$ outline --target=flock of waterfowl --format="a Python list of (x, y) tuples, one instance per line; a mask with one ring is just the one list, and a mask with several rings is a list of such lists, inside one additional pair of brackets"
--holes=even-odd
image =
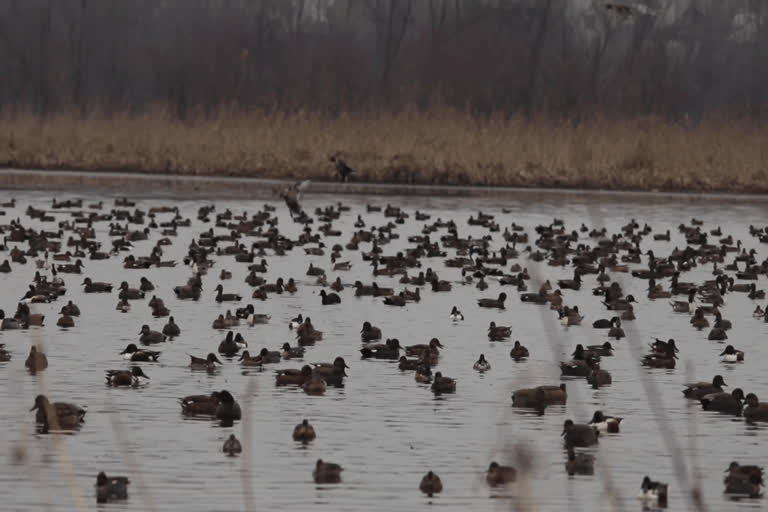
[[(320, 329), (307, 314), (274, 320), (287, 323), (296, 343), (283, 342), (278, 351), (265, 347), (252, 353), (240, 327), (270, 323), (273, 315), (259, 312), (258, 304), (282, 294), (300, 293), (300, 287), (321, 287), (315, 299), (332, 314), (343, 314), (346, 301), (363, 300), (397, 309), (431, 299), (430, 295), (456, 292), (467, 286), (489, 291), (475, 306), (504, 312), (511, 300), (551, 309), (552, 320), (566, 329), (583, 325), (605, 341), (591, 345), (576, 344), (570, 360), (559, 362), (561, 376), (583, 379), (594, 388), (612, 385), (609, 360), (627, 336), (623, 327), (644, 315), (634, 296), (625, 293), (615, 275), (645, 281), (648, 300), (669, 300), (670, 314), (689, 316), (692, 331), (706, 331), (708, 341), (724, 342), (733, 323), (724, 317), (730, 294), (742, 294), (754, 302), (753, 321), (768, 322), (768, 309), (758, 303), (766, 297), (759, 285), (768, 273), (768, 259), (757, 261), (757, 250), (694, 219), (677, 227), (687, 244), (664, 255), (641, 249), (646, 239), (668, 243), (671, 235), (632, 220), (615, 233), (583, 225), (569, 230), (559, 218), (530, 231), (516, 224), (502, 225), (502, 217), (480, 212), (467, 222), (487, 232), (480, 238), (461, 236), (462, 226), (450, 220), (432, 219), (430, 213), (369, 205), (364, 214), (354, 214), (340, 204), (306, 213), (299, 203), (307, 181), (279, 191), (294, 221), (304, 227), (294, 240), (280, 232), (275, 206), (267, 204), (251, 215), (201, 205), (196, 220), (182, 217), (176, 207), (154, 207), (145, 212), (123, 197), (107, 210), (103, 202), (84, 206), (81, 200), (53, 201), (49, 210), (26, 207), (24, 216), (1, 225), (5, 258), (0, 272), (28, 272), (32, 281), (27, 290), (7, 290), (3, 302), (15, 301), (13, 316), (0, 309), (0, 330), (46, 328), (50, 321), (34, 310), (37, 303), (62, 302), (56, 325), (67, 330), (88, 314), (74, 303), (71, 289), (79, 284), (83, 293), (103, 294), (116, 302), (116, 314), (149, 304), (148, 323), (136, 328), (136, 342), (119, 348), (130, 365), (105, 371), (107, 387), (144, 387), (163, 353), (155, 349), (173, 338), (184, 339), (184, 329), (171, 314), (178, 301), (197, 301), (205, 291), (232, 308), (212, 319), (212, 329), (227, 331), (214, 352), (189, 356), (189, 368), (214, 373), (223, 363), (261, 370), (274, 367), (274, 385), (298, 387), (309, 395), (324, 395), (329, 387), (345, 385), (351, 352), (327, 362), (290, 367), (292, 362), (309, 356), (314, 345), (340, 333)], [(461, 383), (438, 370), (444, 346), (438, 336), (409, 345), (385, 334), (392, 327), (361, 318), (359, 359), (389, 360), (437, 395), (461, 393)], [(747, 423), (768, 421), (768, 403), (759, 401), (757, 390), (724, 390), (725, 380), (719, 373), (706, 382), (689, 383), (682, 397), (700, 402), (703, 409), (743, 417)], [(597, 410), (589, 423), (563, 422), (564, 466), (567, 475), (593, 475), (596, 455), (578, 449), (596, 444), (604, 435), (620, 435), (622, 419)], [(222, 389), (178, 398), (182, 415), (215, 418), (223, 427), (231, 427), (246, 414), (230, 390)], [(80, 429), (85, 421), (87, 407), (50, 399), (43, 393), (32, 399), (40, 432)], [(511, 405), (544, 414), (548, 407), (568, 402), (566, 382), (514, 390)], [(762, 468), (729, 462), (724, 492), (754, 498), (762, 495)], [(637, 364), (653, 369), (675, 369), (682, 347), (672, 339), (656, 339)], [(128, 271), (187, 264), (190, 278), (162, 296), (148, 278)], [(327, 265), (310, 264), (290, 278), (269, 276), (271, 261), (293, 250), (329, 260)], [(126, 499), (128, 479), (98, 473), (96, 488), (98, 502)], [(120, 285), (88, 278), (88, 260), (114, 259), (122, 265)], [(606, 309), (605, 317), (586, 320), (568, 290), (577, 291), (592, 285), (592, 294)], [(164, 247), (173, 244), (178, 232), (204, 225), (189, 245), (183, 261), (163, 260)], [(528, 274), (527, 261), (573, 268), (573, 279), (549, 280)], [(491, 462), (485, 480), (493, 486), (510, 484), (520, 477), (524, 470)], [(343, 467), (318, 458), (311, 472), (316, 483), (340, 483)], [(661, 507), (667, 504), (667, 485), (644, 477), (640, 497)], [(420, 234), (407, 236), (408, 249), (388, 254), (385, 246), (399, 237), (399, 227), (414, 221), (424, 225)], [(484, 331), (491, 342), (513, 341), (515, 326), (492, 322)], [(433, 467), (421, 480), (418, 488), (430, 498), (443, 490), (443, 483)], [(50, 362), (39, 346), (31, 345), (25, 365), (32, 372), (44, 371)], [(308, 444), (321, 434), (305, 418), (293, 430), (293, 440)], [(371, 265), (371, 283), (343, 281), (343, 273), (360, 264)], [(537, 347), (515, 340), (509, 358), (523, 365)], [(723, 364), (743, 364), (746, 352), (728, 343), (720, 355)], [(683, 282), (686, 271), (711, 265), (713, 279), (702, 282)], [(473, 312), (455, 307), (445, 312), (446, 324), (472, 321)], [(250, 304), (226, 283), (242, 279), (253, 289)], [(352, 233), (343, 233), (333, 225), (343, 215), (357, 215)], [(235, 456), (245, 449), (232, 433), (221, 450)], [(748, 227), (754, 243), (768, 243), (768, 228)], [(9, 361), (22, 347), (0, 345), (0, 361)], [(481, 353), (472, 366), (477, 372), (489, 372), (492, 363)], [(147, 255), (138, 254), (141, 241), (153, 241)], [(99, 240), (94, 225), (108, 226), (108, 235)], [(166, 322), (160, 331), (149, 326), (159, 318)], [(336, 162), (346, 177), (353, 171)], [(432, 270), (441, 260), (446, 270)], [(16, 207), (13, 200), (2, 207)]]

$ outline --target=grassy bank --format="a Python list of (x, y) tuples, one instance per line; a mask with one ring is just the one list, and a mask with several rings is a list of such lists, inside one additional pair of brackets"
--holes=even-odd
[(478, 118), (461, 111), (443, 108), (424, 113), (419, 111), (396, 113), (350, 114), (332, 118), (317, 113), (275, 114), (231, 111), (181, 122), (170, 117), (161, 108), (139, 115), (90, 116), (84, 119), (65, 113), (51, 115), (43, 121), (28, 113), (0, 113), (0, 162), (1, 166), (22, 168), (154, 172), (205, 175), (251, 176), (267, 178), (330, 179), (335, 175), (327, 156), (338, 151), (358, 172), (358, 181), (456, 185), (490, 185), (688, 191), (768, 192), (768, 173), (765, 166), (767, 129), (749, 120), (705, 119), (695, 126), (669, 122), (659, 118), (624, 120), (595, 118), (576, 123), (541, 118), (530, 122), (497, 118)]

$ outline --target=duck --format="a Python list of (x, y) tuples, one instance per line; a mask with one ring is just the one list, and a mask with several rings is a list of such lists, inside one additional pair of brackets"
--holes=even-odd
[(230, 434), (229, 438), (225, 442), (222, 448), (223, 453), (225, 453), (229, 456), (232, 457), (242, 452), (242, 446), (240, 441), (236, 438), (235, 434)]
[(610, 319), (599, 319), (593, 322), (592, 326), (596, 329), (608, 329), (614, 326), (614, 325), (620, 318), (615, 316)]
[(415, 373), (414, 378), (417, 383), (424, 384), (431, 384), (432, 380), (432, 373), (430, 364), (422, 361), (419, 361), (415, 369)]
[(620, 429), (620, 425), (623, 419), (622, 417), (605, 416), (601, 410), (596, 410), (590, 422), (588, 423), (596, 428), (601, 432), (612, 433), (618, 433)]
[(456, 383), (455, 379), (443, 376), (441, 372), (435, 372), (431, 388), (433, 393), (437, 394), (448, 393), (455, 393), (456, 387)]
[(260, 356), (252, 357), (248, 350), (244, 350), (241, 354), (238, 360), (242, 366), (251, 367), (263, 367), (264, 362)]
[(322, 305), (327, 305), (340, 304), (341, 300), (338, 294), (333, 292), (332, 291), (329, 295), (325, 290), (321, 290), (320, 294), (321, 298)]
[(564, 439), (566, 446), (571, 446), (586, 447), (598, 443), (599, 430), (595, 425), (582, 424), (576, 424), (568, 418), (564, 423), (563, 431), (561, 435)]
[(187, 396), (179, 400), (182, 410), (182, 414), (186, 416), (215, 416), (217, 408), (220, 402), (220, 393), (215, 391), (208, 395), (193, 395)]
[(137, 387), (145, 383), (140, 379), (150, 379), (142, 370), (139, 366), (135, 366), (130, 370), (105, 370), (107, 385), (115, 387)]
[(724, 351), (719, 354), (722, 362), (732, 363), (744, 361), (744, 352), (736, 349), (731, 345), (727, 345)]
[(399, 359), (399, 352), (402, 348), (398, 339), (388, 339), (382, 344), (369, 345), (360, 349), (363, 359), (373, 358), (380, 359)]
[(12, 318), (6, 318), (4, 311), (0, 308), (0, 330), (12, 330), (21, 328), (20, 323), (16, 319)]
[(233, 330), (228, 332), (224, 340), (221, 341), (218, 347), (218, 352), (222, 354), (227, 357), (232, 357), (236, 354), (242, 349), (248, 347), (247, 343), (243, 340), (242, 342), (238, 343), (235, 338)]
[(63, 328), (71, 328), (75, 326), (74, 318), (72, 316), (65, 314), (61, 314), (58, 319), (56, 326)]
[(170, 316), (165, 326), (163, 327), (162, 334), (170, 338), (178, 337), (181, 332), (180, 327), (176, 324), (173, 316)]
[(110, 283), (98, 282), (94, 282), (87, 276), (81, 284), (84, 288), (84, 293), (108, 293), (112, 291), (113, 285)]
[(489, 340), (494, 341), (502, 341), (507, 338), (511, 336), (511, 327), (507, 326), (497, 326), (495, 322), (491, 321), (488, 328), (488, 336)]
[(276, 386), (291, 385), (298, 385), (300, 386), (312, 376), (312, 369), (309, 365), (305, 365), (300, 369), (286, 369), (278, 370), (276, 374)]
[(70, 430), (78, 427), (80, 423), (84, 423), (84, 418), (87, 411), (87, 407), (81, 407), (70, 403), (60, 402), (55, 402), (51, 403), (45, 395), (40, 394), (36, 396), (34, 404), (30, 411), (36, 411), (36, 422), (44, 427), (45, 432), (51, 429), (56, 430)]
[(223, 293), (223, 287), (220, 283), (215, 289), (217, 293), (215, 300), (220, 303), (223, 302), (238, 302), (242, 300), (242, 298), (240, 295), (232, 293), (226, 293), (228, 294)]
[(189, 367), (193, 369), (201, 369), (210, 371), (217, 368), (216, 364), (222, 365), (223, 363), (218, 359), (214, 353), (209, 353), (206, 358), (201, 358), (190, 355), (190, 362)]
[(305, 393), (312, 395), (320, 395), (324, 394), (327, 388), (327, 384), (322, 376), (313, 372), (313, 373), (301, 386)]
[(113, 476), (109, 477), (102, 471), (97, 474), (97, 480), (95, 485), (96, 491), (97, 503), (106, 503), (128, 499), (127, 489), (130, 482), (129, 477), (119, 476)]
[(340, 483), (341, 479), (341, 473), (344, 469), (338, 464), (325, 462), (321, 459), (318, 459), (313, 472), (313, 478), (316, 484)]
[(224, 426), (231, 425), (233, 421), (241, 419), (242, 415), (240, 405), (235, 400), (231, 393), (226, 390), (219, 391), (219, 402), (215, 412), (215, 418), (220, 421)]
[(621, 321), (618, 317), (614, 317), (615, 319), (613, 327), (611, 327), (608, 333), (608, 337), (618, 340), (625, 337), (624, 329), (621, 326)]
[(723, 341), (729, 338), (728, 337), (726, 331), (723, 327), (721, 321), (716, 320), (714, 325), (708, 334), (707, 339), (711, 341)]
[(278, 363), (282, 360), (282, 353), (279, 351), (270, 351), (265, 347), (260, 350), (258, 357), (261, 358), (262, 362), (267, 364)]
[(665, 507), (667, 506), (667, 502), (668, 484), (653, 481), (647, 476), (645, 476), (641, 485), (641, 492), (639, 499), (648, 505), (654, 506)]
[(452, 322), (457, 322), (462, 321), (464, 320), (464, 316), (458, 309), (455, 305), (454, 305), (449, 316)]
[(139, 333), (141, 335), (139, 341), (143, 344), (147, 345), (165, 342), (167, 338), (167, 336), (157, 331), (150, 330), (149, 326), (147, 324), (143, 324)]
[(727, 385), (721, 375), (716, 375), (713, 379), (711, 383), (707, 382), (700, 382), (690, 383), (686, 385), (686, 389), (683, 390), (683, 393), (686, 398), (699, 400), (706, 395), (710, 394), (723, 392), (722, 387)]
[(343, 380), (347, 375), (344, 370), (349, 368), (343, 357), (340, 356), (335, 358), (332, 363), (314, 363), (312, 373), (316, 375), (320, 375), (328, 385), (336, 386), (340, 386), (343, 384)]
[(161, 352), (148, 350), (139, 349), (136, 344), (132, 343), (127, 345), (126, 349), (119, 353), (124, 359), (136, 362), (156, 362), (161, 354)]
[(490, 308), (505, 309), (504, 303), (505, 303), (507, 296), (505, 292), (501, 292), (497, 299), (486, 298), (478, 299), (478, 305), (481, 307)]
[(475, 370), (482, 373), (491, 369), (490, 363), (485, 359), (484, 354), (481, 354), (478, 360), (474, 363), (473, 368)]
[(300, 424), (296, 425), (293, 431), (293, 440), (298, 441), (304, 443), (308, 443), (316, 438), (316, 433), (314, 427), (309, 423), (307, 419), (304, 419)]
[(512, 395), (513, 407), (532, 408), (538, 408), (542, 406), (553, 405), (563, 405), (567, 403), (567, 391), (565, 382), (558, 385), (546, 385), (533, 388), (521, 389), (514, 391)]
[(694, 313), (694, 315), (691, 319), (690, 322), (697, 330), (701, 330), (705, 328), (709, 327), (709, 322), (704, 316), (704, 312), (702, 308), (697, 308)]
[(419, 357), (424, 351), (431, 350), (439, 353), (438, 348), (445, 348), (437, 338), (432, 338), (428, 344), (419, 344), (415, 345), (407, 346), (405, 348), (406, 355), (413, 357)]
[(304, 320), (301, 313), (298, 316), (294, 318), (289, 321), (289, 329), (293, 330), (297, 329), (303, 324)]
[(516, 481), (517, 474), (517, 470), (510, 466), (499, 465), (497, 462), (493, 461), (490, 464), (486, 474), (486, 482), (492, 487), (501, 485), (505, 485)]
[(25, 366), (29, 371), (33, 373), (37, 371), (45, 370), (48, 366), (48, 361), (46, 356), (43, 352), (38, 350), (36, 345), (32, 345), (28, 356), (25, 362)]
[(371, 341), (380, 340), (382, 336), (380, 328), (372, 326), (372, 325), (369, 321), (365, 321), (360, 332), (361, 336), (361, 340), (366, 343)]
[(155, 288), (154, 284), (145, 277), (141, 277), (140, 280), (140, 287), (139, 289), (144, 292), (146, 292), (153, 291)]
[(0, 362), (7, 362), (11, 360), (11, 354), (6, 350), (4, 349), (5, 345), (4, 343), (0, 343)]
[(768, 421), (768, 403), (760, 402), (756, 394), (752, 393), (748, 393), (745, 399), (746, 406), (743, 410), (743, 416), (747, 422), (764, 421)]
[(409, 371), (416, 370), (425, 363), (418, 359), (409, 359), (403, 355), (398, 360), (398, 368), (402, 371)]
[(759, 305), (758, 304), (752, 314), (753, 318), (763, 318), (765, 315), (765, 310)]
[(525, 359), (529, 357), (529, 352), (527, 348), (521, 344), (519, 340), (516, 340), (513, 347), (510, 352), (510, 357), (516, 361), (521, 361), (519, 360)]
[(745, 397), (743, 390), (740, 388), (736, 388), (731, 393), (719, 392), (705, 395), (699, 399), (703, 409), (706, 410), (738, 415), (742, 414), (743, 406), (743, 401)]
[(614, 348), (610, 342), (607, 341), (602, 344), (598, 345), (588, 345), (585, 349), (585, 357), (591, 356), (604, 357), (609, 357), (613, 355)]
[(432, 471), (429, 471), (422, 479), (419, 486), (420, 491), (425, 494), (430, 498), (437, 494), (441, 493), (443, 489), (443, 485), (439, 476)]
[(567, 448), (567, 459), (565, 465), (566, 471), (569, 476), (580, 475), (594, 475), (594, 464), (595, 458), (593, 455), (584, 453), (576, 453), (573, 446), (569, 445)]
[(303, 358), (305, 351), (305, 347), (291, 347), (289, 343), (285, 342), (281, 348), (282, 352), (281, 353), (283, 359), (299, 359)]
[(764, 485), (763, 476), (763, 468), (755, 465), (741, 466), (735, 461), (730, 464), (728, 471), (726, 470), (727, 475), (724, 480), (726, 494), (734, 495), (738, 495), (751, 498), (758, 498), (762, 497), (761, 487)]
[(64, 315), (68, 315), (74, 317), (78, 317), (81, 313), (79, 307), (70, 300), (66, 305), (61, 308), (60, 314)]
[(688, 301), (670, 301), (670, 305), (672, 308), (673, 312), (680, 313), (689, 313), (689, 314), (694, 312), (694, 306), (695, 296), (698, 290), (694, 288), (688, 292)]
[(612, 376), (608, 371), (600, 368), (599, 362), (592, 360), (591, 370), (586, 377), (588, 383), (595, 389), (597, 389), (602, 386), (610, 385), (612, 382)]
[(386, 305), (401, 307), (405, 306), (407, 302), (405, 297), (404, 292), (400, 292), (399, 294), (385, 297), (382, 302)]
[(118, 297), (120, 299), (132, 300), (141, 299), (145, 298), (145, 292), (135, 288), (130, 288), (128, 283), (126, 281), (122, 281), (120, 287), (119, 286), (120, 291)]

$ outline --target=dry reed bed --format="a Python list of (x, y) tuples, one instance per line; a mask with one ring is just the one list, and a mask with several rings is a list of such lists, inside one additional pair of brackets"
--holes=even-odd
[(94, 114), (82, 119), (70, 113), (53, 114), (42, 120), (30, 113), (0, 113), (0, 165), (18, 168), (153, 172), (205, 175), (329, 179), (334, 175), (328, 154), (338, 151), (358, 172), (359, 181), (455, 185), (489, 185), (687, 191), (768, 192), (768, 175), (764, 164), (768, 132), (758, 121), (708, 118), (693, 126), (653, 117), (625, 120), (596, 117), (578, 123), (541, 117), (532, 121), (494, 117), (478, 117), (451, 108), (393, 113), (349, 113), (333, 117), (308, 111), (288, 114), (223, 110), (212, 116), (195, 116), (183, 122), (172, 118), (160, 107), (143, 115), (118, 114), (108, 117)]

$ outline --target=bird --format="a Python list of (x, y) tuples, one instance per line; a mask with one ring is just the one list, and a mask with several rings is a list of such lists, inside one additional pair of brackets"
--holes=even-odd
[(724, 351), (720, 353), (721, 361), (729, 363), (740, 362), (744, 362), (744, 352), (736, 349), (731, 345), (727, 345)]
[(113, 476), (109, 477), (102, 471), (97, 475), (96, 488), (97, 503), (106, 503), (118, 500), (125, 500), (128, 498), (127, 487), (131, 482), (127, 477), (119, 476)]
[(329, 160), (334, 163), (338, 179), (342, 182), (347, 182), (350, 178), (356, 171), (347, 165), (337, 154), (329, 156)]
[(686, 398), (698, 400), (709, 394), (723, 392), (722, 387), (727, 385), (721, 375), (716, 375), (713, 379), (711, 383), (707, 382), (700, 382), (690, 383), (686, 385), (686, 389), (683, 390), (683, 393)]
[(599, 432), (618, 433), (623, 418), (604, 415), (602, 411), (596, 410), (589, 424), (597, 428)]
[(147, 324), (143, 324), (139, 333), (141, 335), (139, 341), (143, 344), (147, 345), (165, 342), (167, 338), (167, 336), (157, 331), (150, 330), (149, 326)]
[(42, 395), (37, 395), (33, 406), (29, 411), (36, 411), (36, 422), (43, 426), (44, 433), (51, 429), (56, 430), (69, 430), (77, 428), (79, 424), (84, 422), (84, 418), (87, 411), (87, 407), (81, 407), (70, 403), (60, 402), (55, 402), (51, 403), (47, 397)]
[(443, 489), (443, 485), (439, 476), (432, 471), (429, 471), (422, 479), (419, 486), (420, 491), (425, 494), (430, 498), (437, 494), (441, 493)]
[(478, 360), (474, 364), (472, 368), (482, 373), (491, 369), (491, 366), (485, 358), (483, 353), (481, 354)]
[(341, 302), (339, 295), (332, 291), (329, 295), (325, 290), (321, 290), (320, 295), (322, 299), (322, 305), (340, 304)]
[(491, 321), (488, 328), (488, 338), (492, 341), (502, 341), (507, 338), (511, 336), (511, 327), (507, 326), (497, 326), (495, 322)]
[(149, 378), (138, 365), (129, 370), (105, 370), (106, 376), (107, 384), (116, 387), (137, 387), (145, 383), (140, 379), (149, 379)]
[(360, 332), (362, 342), (368, 342), (378, 340), (380, 340), (382, 336), (380, 328), (372, 326), (372, 325), (369, 321), (365, 321)]
[(142, 362), (147, 362), (151, 361), (156, 362), (162, 352), (140, 349), (133, 343), (127, 345), (126, 349), (120, 352), (124, 359), (131, 361)]
[(641, 485), (641, 489), (640, 500), (648, 505), (666, 507), (667, 505), (667, 499), (668, 485), (666, 484), (651, 480), (649, 476), (645, 476)]
[(566, 446), (579, 446), (584, 447), (592, 445), (598, 442), (599, 431), (597, 427), (593, 425), (581, 424), (575, 424), (572, 420), (568, 419), (564, 423), (564, 427), (561, 436), (564, 438)]
[(216, 364), (222, 365), (223, 363), (218, 359), (214, 353), (209, 353), (206, 358), (201, 358), (190, 355), (190, 362), (189, 367), (193, 369), (202, 369), (210, 371), (217, 368)]
[(454, 322), (462, 321), (464, 320), (464, 316), (458, 309), (455, 305), (452, 308), (449, 318)]
[(315, 465), (315, 469), (313, 471), (313, 478), (316, 483), (339, 483), (341, 480), (341, 473), (343, 469), (339, 464), (331, 463), (325, 463), (322, 459), (318, 459)]
[(43, 352), (38, 350), (36, 345), (32, 345), (28, 356), (25, 362), (25, 366), (29, 371), (33, 373), (37, 371), (45, 370), (48, 366), (48, 361), (46, 356)]
[(235, 434), (230, 434), (229, 438), (225, 442), (223, 446), (222, 451), (229, 456), (234, 456), (242, 452), (242, 446), (240, 441), (236, 438)]
[(568, 475), (572, 476), (577, 474), (582, 475), (594, 475), (594, 465), (595, 457), (592, 455), (584, 453), (576, 453), (574, 447), (569, 445), (567, 449), (568, 458), (565, 464), (566, 471)]
[(504, 303), (507, 297), (506, 293), (501, 292), (497, 299), (486, 298), (478, 299), (478, 305), (481, 307), (490, 308), (505, 309)]
[(308, 443), (316, 438), (316, 433), (314, 427), (309, 423), (307, 419), (304, 419), (300, 424), (296, 425), (293, 431), (293, 436), (294, 441), (299, 441), (304, 443)]
[(490, 463), (486, 476), (487, 483), (491, 486), (496, 486), (503, 485), (514, 482), (517, 476), (517, 471), (514, 467), (500, 465), (495, 461)]
[(291, 217), (294, 218), (302, 214), (302, 209), (299, 201), (303, 192), (308, 188), (311, 182), (310, 180), (305, 180), (291, 185), (288, 185), (279, 192), (280, 197), (284, 200), (289, 210)]
[(529, 357), (529, 352), (527, 348), (521, 344), (519, 340), (516, 340), (513, 347), (510, 352), (510, 357), (516, 361), (520, 361), (521, 359), (525, 359)]

